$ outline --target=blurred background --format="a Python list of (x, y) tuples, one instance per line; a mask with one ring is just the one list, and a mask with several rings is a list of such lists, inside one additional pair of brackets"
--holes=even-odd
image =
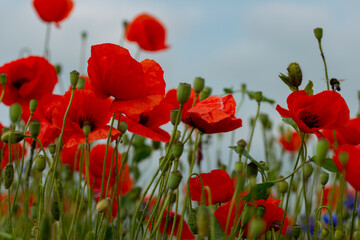
[[(163, 68), (167, 89), (176, 88), (179, 82), (192, 83), (195, 76), (205, 77), (206, 85), (213, 89), (213, 94), (224, 95), (223, 88), (239, 89), (244, 82), (249, 90), (262, 91), (265, 96), (276, 101), (274, 105), (263, 103), (260, 111), (268, 114), (273, 122), (275, 132), (282, 119), (275, 109), (277, 103), (286, 108), (286, 98), (291, 92), (288, 88), (278, 77), (280, 72), (287, 74), (287, 67), (290, 62), (298, 62), (302, 68), (303, 80), (302, 89), (310, 79), (314, 82), (314, 94), (326, 89), (324, 69), (317, 42), (313, 33), (313, 28), (322, 27), (324, 31), (322, 42), (330, 78), (346, 79), (341, 85), (341, 93), (347, 102), (350, 109), (351, 117), (356, 115), (358, 107), (357, 92), (360, 88), (360, 60), (360, 2), (355, 0), (343, 1), (328, 0), (310, 1), (267, 1), (263, 0), (253, 1), (243, 1), (231, 0), (225, 1), (161, 1), (77, 0), (73, 11), (69, 17), (60, 24), (60, 29), (52, 25), (50, 41), (50, 63), (62, 65), (61, 83), (56, 86), (55, 93), (63, 93), (69, 84), (68, 73), (75, 69), (86, 75), (87, 63), (81, 60), (81, 34), (86, 31), (87, 37), (85, 49), (86, 61), (90, 56), (90, 45), (102, 43), (122, 43), (134, 56), (137, 49), (136, 43), (123, 42), (123, 20), (130, 21), (139, 14), (145, 12), (155, 16), (166, 26), (169, 49), (157, 53), (141, 52), (139, 61), (147, 58), (156, 60)], [(0, 66), (15, 59), (29, 55), (43, 55), (46, 24), (37, 16), (30, 0), (0, 0)], [(256, 114), (256, 102), (246, 99), (237, 116), (243, 119), (243, 127), (236, 131), (236, 140), (243, 138), (248, 139), (250, 128), (247, 122)], [(255, 136), (252, 148), (253, 155), (260, 161), (263, 156), (262, 136), (260, 126), (255, 131)], [(0, 104), (0, 120), (4, 125), (8, 125), (8, 107)], [(225, 142), (217, 146), (228, 146), (231, 133), (226, 133)], [(234, 94), (235, 99), (239, 102), (240, 94)]]

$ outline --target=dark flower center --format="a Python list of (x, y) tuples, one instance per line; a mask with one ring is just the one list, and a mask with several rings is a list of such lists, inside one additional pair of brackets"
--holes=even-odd
[(140, 118), (139, 123), (143, 125), (146, 125), (149, 120), (149, 117), (145, 115), (141, 114), (140, 113)]
[(309, 112), (305, 112), (304, 119), (303, 117), (303, 122), (310, 128), (318, 128), (320, 127), (319, 122), (319, 116), (313, 113)]
[(91, 131), (95, 130), (96, 126), (94, 122), (94, 121), (91, 116), (81, 116), (78, 122), (78, 123), (80, 127), (81, 128), (82, 128), (87, 125), (91, 127)]
[(18, 90), (20, 89), (23, 84), (30, 81), (29, 79), (25, 78), (20, 78), (22, 79), (18, 79), (12, 83), (12, 86)]

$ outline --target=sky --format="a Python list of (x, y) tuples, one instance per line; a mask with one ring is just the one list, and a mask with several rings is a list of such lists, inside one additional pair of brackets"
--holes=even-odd
[[(55, 92), (60, 93), (67, 88), (69, 72), (75, 69), (86, 75), (86, 70), (80, 69), (81, 32), (86, 31), (88, 35), (85, 62), (89, 58), (91, 45), (103, 43), (120, 43), (123, 35), (122, 21), (132, 19), (138, 14), (146, 12), (155, 16), (167, 27), (167, 43), (171, 46), (168, 50), (155, 53), (141, 52), (140, 60), (147, 58), (156, 60), (163, 68), (167, 89), (175, 88), (181, 82), (192, 83), (193, 79), (198, 76), (205, 78), (206, 85), (212, 87), (214, 94), (223, 95), (222, 89), (232, 87), (237, 90), (244, 82), (249, 90), (262, 91), (265, 96), (275, 100), (277, 104), (286, 107), (286, 98), (291, 93), (287, 86), (277, 77), (281, 71), (286, 74), (288, 63), (298, 62), (303, 70), (303, 85), (299, 88), (304, 88), (308, 80), (314, 81), (314, 92), (317, 93), (326, 89), (324, 69), (317, 42), (313, 34), (313, 28), (320, 27), (324, 28), (323, 47), (328, 66), (329, 76), (345, 80), (341, 85), (341, 93), (347, 102), (352, 118), (356, 115), (358, 107), (357, 92), (360, 88), (359, 78), (360, 74), (359, 62), (360, 54), (360, 2), (355, 0), (343, 1), (328, 0), (310, 1), (280, 1), (251, 0), (241, 1), (234, 0), (224, 1), (187, 0), (181, 1), (161, 1), (77, 0), (72, 14), (57, 28), (52, 26), (50, 44), (50, 61), (54, 64), (60, 63), (63, 67), (61, 78), (63, 87), (57, 86)], [(42, 55), (44, 43), (46, 24), (36, 15), (30, 0), (0, 0), (0, 66), (22, 56), (33, 55)], [(237, 131), (237, 138), (247, 138), (249, 133), (248, 120), (256, 113), (256, 103), (247, 99), (237, 116), (243, 119), (244, 127)], [(282, 121), (275, 109), (276, 105), (263, 104), (261, 111), (269, 115), (276, 125)], [(5, 124), (9, 123), (7, 106), (0, 105), (0, 121)], [(123, 45), (134, 55), (137, 48), (134, 43), (125, 42)], [(261, 132), (255, 131), (255, 146), (262, 147)], [(235, 99), (239, 100), (239, 95), (235, 95)]]

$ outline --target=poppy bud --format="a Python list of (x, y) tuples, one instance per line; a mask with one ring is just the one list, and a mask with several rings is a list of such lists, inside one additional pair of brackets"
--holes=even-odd
[(110, 202), (110, 198), (107, 198), (103, 199), (96, 204), (96, 210), (100, 213), (105, 212), (106, 210), (109, 206)]
[(240, 162), (236, 162), (235, 165), (235, 167), (234, 168), (237, 173), (241, 173), (243, 170), (244, 164)]
[(348, 157), (349, 157), (347, 152), (340, 152), (339, 155), (340, 162), (341, 162), (344, 167), (346, 165), (348, 161)]
[(313, 168), (311, 164), (305, 164), (303, 167), (303, 176), (306, 181), (310, 176), (311, 176), (313, 172)]
[(5, 178), (4, 183), (5, 189), (9, 189), (11, 186), (13, 182), (14, 175), (14, 171), (13, 166), (12, 164), (8, 163), (5, 168)]
[(205, 206), (199, 206), (197, 210), (196, 216), (196, 220), (197, 226), (198, 234), (200, 237), (204, 237), (209, 236), (210, 228), (210, 214), (208, 208)]
[(237, 150), (239, 155), (243, 155), (242, 154), (245, 149), (246, 145), (246, 141), (243, 139), (242, 139), (238, 141), (237, 144)]
[(327, 183), (329, 179), (329, 174), (326, 172), (321, 172), (320, 175), (320, 181), (321, 185), (325, 186)]
[(334, 240), (343, 240), (345, 238), (345, 234), (343, 230), (339, 229), (336, 229), (334, 236)]
[(31, 99), (30, 101), (29, 108), (31, 113), (32, 111), (32, 113), (36, 110), (38, 103), (39, 102), (35, 99)]
[(200, 92), (199, 96), (199, 100), (202, 101), (209, 97), (211, 94), (212, 89), (208, 87), (206, 87)]
[(155, 150), (159, 149), (161, 145), (162, 144), (158, 141), (152, 141), (152, 148)]
[(79, 77), (79, 72), (76, 71), (76, 70), (72, 70), (74, 71), (70, 72), (70, 82), (73, 87), (75, 87), (77, 85)]
[(87, 233), (85, 237), (85, 240), (95, 240), (96, 239), (96, 235), (95, 232), (91, 231)]
[(56, 221), (59, 221), (60, 217), (60, 211), (59, 204), (57, 200), (55, 200), (54, 202), (53, 200), (51, 207), (51, 211), (52, 215)]
[(169, 177), (167, 185), (169, 189), (174, 190), (176, 190), (178, 187), (182, 179), (182, 173), (181, 175), (180, 171), (177, 170), (172, 172), (171, 173)]
[(91, 131), (91, 126), (89, 125), (84, 125), (83, 128), (83, 132), (86, 137), (88, 137), (88, 136)]
[(17, 122), (21, 119), (22, 109), (21, 105), (17, 103), (15, 103), (11, 105), (10, 110), (10, 119), (12, 123), (16, 123)]
[(6, 84), (7, 80), (7, 75), (5, 73), (1, 73), (0, 76), (0, 83), (2, 86), (3, 88)]
[(31, 136), (36, 137), (37, 137), (40, 131), (40, 125), (41, 125), (39, 121), (35, 119), (31, 121), (29, 127), (30, 132)]
[(241, 216), (241, 226), (243, 227), (251, 220), (255, 213), (255, 206), (253, 205), (247, 205), (243, 211), (242, 215)]
[(79, 77), (76, 87), (78, 89), (84, 89), (86, 80), (84, 79), (86, 78), (80, 77)]
[(30, 208), (32, 218), (35, 219), (37, 219), (38, 209), (38, 203), (36, 202), (32, 204)]
[(176, 119), (178, 114), (180, 114), (181, 114), (181, 112), (179, 113), (179, 109), (177, 108), (176, 108), (172, 110), (170, 114), (170, 118), (172, 125), (175, 125), (176, 123)]
[(291, 230), (292, 234), (295, 239), (298, 239), (300, 237), (301, 233), (302, 230), (300, 225), (296, 224), (291, 228)]
[(190, 210), (188, 224), (190, 228), (191, 231), (195, 234), (197, 234), (196, 217), (196, 210), (192, 208)]
[(247, 165), (247, 175), (250, 179), (252, 177), (256, 178), (256, 177), (258, 173), (258, 167), (255, 163), (251, 162)]
[[(328, 237), (329, 232), (330, 231), (325, 228), (322, 228), (321, 231), (321, 239), (326, 239), (327, 235)], [(358, 239), (360, 238), (356, 238), (354, 239)]]
[(258, 103), (262, 101), (263, 95), (262, 97), (262, 92), (260, 91), (258, 91), (254, 93), (254, 97), (255, 99)]
[(172, 150), (172, 152), (174, 156), (174, 157), (178, 158), (182, 155), (184, 147), (184, 144), (180, 141), (178, 141), (174, 143), (172, 147), (173, 152)]
[(189, 100), (191, 92), (191, 85), (187, 83), (180, 83), (177, 90), (177, 99), (180, 104), (184, 104), (185, 103)]
[(55, 153), (56, 149), (56, 145), (54, 143), (50, 143), (48, 146), (49, 151), (53, 156)]
[(124, 121), (120, 121), (118, 128), (119, 131), (123, 134), (125, 134), (127, 130), (128, 126), (129, 125), (125, 122)]
[(256, 217), (261, 219), (261, 217), (262, 219), (265, 213), (266, 209), (267, 208), (263, 205), (258, 205), (256, 208)]
[(328, 151), (329, 147), (329, 144), (327, 140), (325, 139), (320, 139), (316, 147), (316, 155), (314, 159), (315, 160), (317, 164), (321, 164), (324, 160)]
[(6, 143), (13, 144), (15, 144), (19, 142), (24, 139), (24, 134), (22, 132), (16, 131), (7, 131), (1, 136), (1, 140)]
[(288, 189), (288, 183), (285, 181), (283, 181), (279, 183), (279, 192), (283, 194), (287, 193)]
[(42, 155), (38, 155), (35, 159), (35, 168), (40, 172), (41, 172), (45, 169), (46, 165), (46, 158)]
[(60, 180), (57, 180), (56, 185), (56, 190), (55, 195), (56, 199), (60, 199), (61, 202), (63, 199), (63, 189), (62, 184)]
[(314, 34), (317, 40), (320, 41), (321, 41), (323, 34), (323, 29), (321, 28), (315, 28), (314, 30)]
[(264, 220), (260, 219), (254, 219), (250, 222), (249, 227), (249, 237), (251, 238), (255, 238), (260, 236), (264, 232), (266, 228), (266, 224), (265, 224)]
[(287, 69), (288, 71), (289, 83), (294, 87), (297, 89), (301, 85), (302, 81), (302, 72), (300, 67), (298, 63), (294, 62), (292, 63), (290, 63)]
[(62, 68), (61, 64), (57, 64), (56, 63), (55, 68), (57, 75), (61, 74), (62, 70)]
[(197, 76), (194, 80), (193, 85), (193, 89), (195, 93), (200, 93), (204, 88), (204, 78), (198, 77)]
[(46, 240), (51, 239), (51, 230), (50, 219), (48, 215), (46, 214), (45, 213), (42, 219), (41, 219), (39, 235), (39, 239), (42, 240)]

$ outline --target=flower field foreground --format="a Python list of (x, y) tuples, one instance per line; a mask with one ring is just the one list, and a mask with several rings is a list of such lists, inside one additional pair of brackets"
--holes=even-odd
[[(209, 239), (360, 239), (360, 228), (358, 192), (360, 188), (360, 110), (356, 117), (351, 116), (346, 102), (341, 95), (339, 81), (328, 78), (325, 58), (321, 45), (322, 29), (317, 27), (314, 31), (325, 66), (326, 85), (322, 92), (314, 92), (312, 81), (302, 84), (302, 72), (298, 63), (290, 63), (287, 74), (279, 74), (280, 79), (290, 88), (286, 106), (276, 105), (279, 118), (283, 117), (283, 124), (276, 130), (270, 117), (260, 111), (262, 105), (275, 103), (259, 91), (249, 91), (244, 83), (239, 89), (224, 88), (223, 96), (214, 95), (202, 77), (196, 77), (192, 83), (179, 83), (178, 88), (167, 90), (163, 68), (155, 60), (145, 59), (140, 61), (132, 56), (128, 49), (116, 44), (104, 43), (91, 46), (91, 55), (87, 62), (87, 76), (82, 76), (75, 70), (70, 73), (69, 80), (71, 87), (64, 94), (55, 94), (53, 90), (58, 80), (59, 68), (48, 61), (48, 34), (45, 42), (44, 55), (13, 59), (0, 67), (0, 103), (9, 107), (10, 126), (0, 125), (1, 132), (0, 153), (0, 239)], [(144, 12), (124, 25), (124, 39), (138, 45), (139, 49), (150, 52), (164, 51), (172, 47), (166, 41), (166, 27), (157, 18)], [(42, 21), (60, 27), (60, 22), (70, 16), (75, 4), (70, 0), (33, 0), (33, 6)], [(231, 152), (229, 161), (218, 159), (217, 167), (208, 172), (202, 172), (201, 167), (209, 163), (205, 151), (214, 147), (210, 139), (223, 132), (232, 132), (231, 146), (221, 150)], [(250, 137), (234, 140), (235, 131), (243, 126), (243, 120), (238, 117), (245, 98), (257, 106), (249, 131)], [(253, 151), (261, 151), (261, 146), (252, 147), (255, 128), (262, 128), (264, 159), (256, 159)], [(283, 169), (285, 155), (289, 156), (293, 170)], [(157, 169), (153, 172), (140, 166), (148, 161)], [(144, 175), (151, 176), (143, 183), (138, 180)], [(241, 95), (241, 101), (237, 103), (233, 95)], [(173, 130), (166, 131), (164, 125)]]

